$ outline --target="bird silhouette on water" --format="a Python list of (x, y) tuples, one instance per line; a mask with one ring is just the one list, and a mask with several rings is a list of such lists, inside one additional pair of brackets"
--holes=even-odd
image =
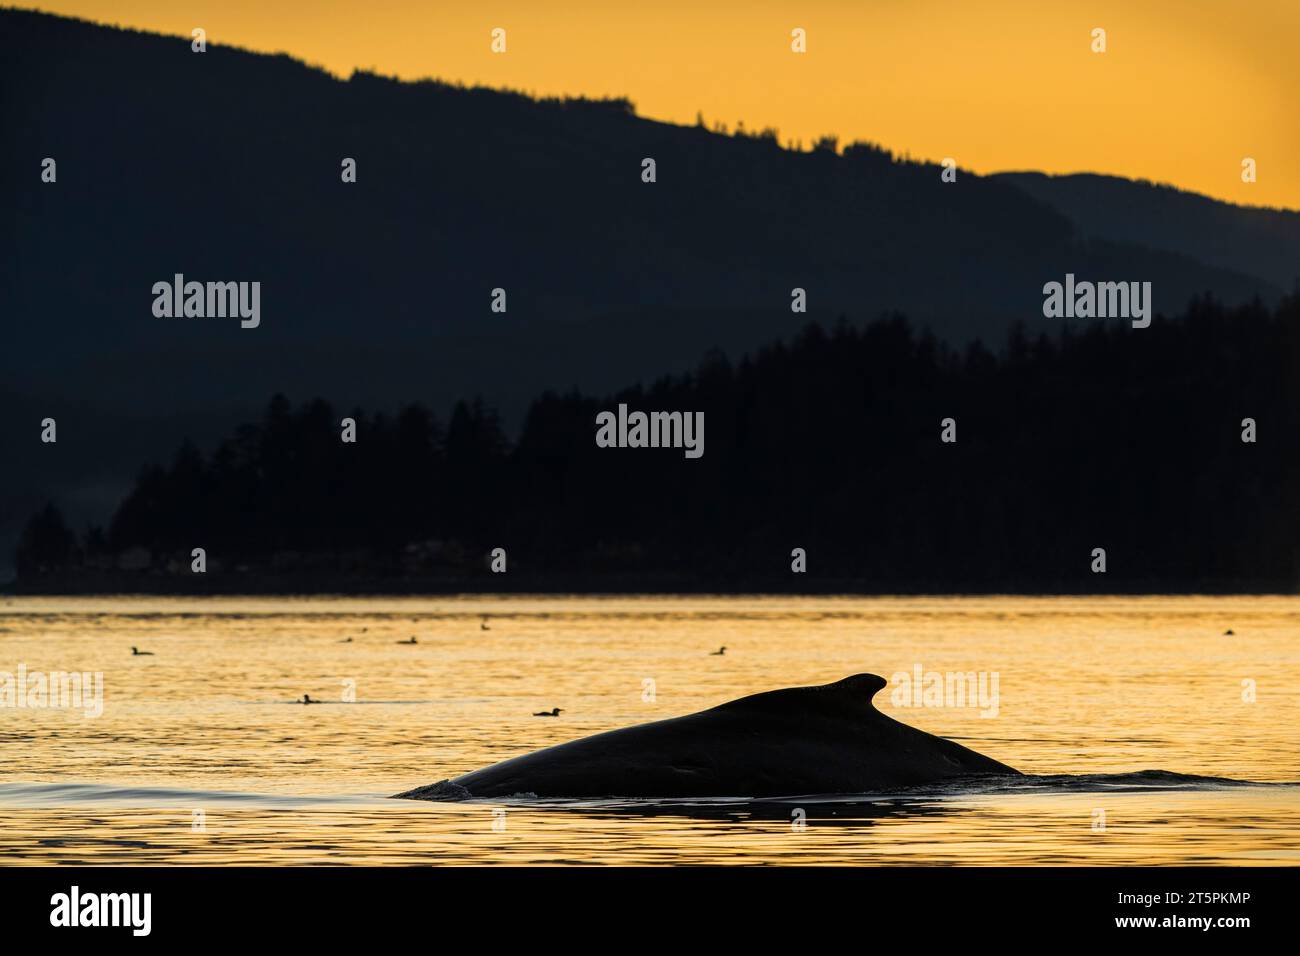
[(724, 656), (727, 649), (726, 646), (722, 646), (716, 651), (710, 653), (710, 656)]
[(308, 694), (304, 694), (301, 703), (305, 705), (310, 704), (317, 704), (321, 703), (320, 701), (311, 699)]
[(558, 717), (562, 710), (561, 708), (556, 707), (549, 711), (535, 712), (532, 716), (541, 717)]
[(1224, 636), (1234, 636), (1235, 632), (1231, 629), (1229, 629), (1224, 632)]
[(480, 625), (480, 629), (486, 631), (491, 629), (488, 625), (488, 617), (484, 616), (482, 620)]
[(141, 651), (136, 646), (131, 646), (132, 656), (154, 656), (154, 653), (149, 651)]
[(416, 638), (413, 634), (408, 640), (398, 641), (394, 643), (405, 645), (413, 645), (418, 643)]

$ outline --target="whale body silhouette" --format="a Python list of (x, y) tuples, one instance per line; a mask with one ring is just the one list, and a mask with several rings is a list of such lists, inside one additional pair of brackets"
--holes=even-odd
[(870, 699), (888, 683), (875, 674), (858, 674), (827, 685), (782, 689), (751, 695), (696, 713), (593, 735), (516, 757), (464, 775), (395, 795), (401, 799), (450, 800), (519, 796), (546, 798), (597, 798), (772, 797), (813, 794), (858, 793), (915, 786), (967, 775), (1020, 775), (1017, 770), (949, 740), (920, 731), (877, 712)]

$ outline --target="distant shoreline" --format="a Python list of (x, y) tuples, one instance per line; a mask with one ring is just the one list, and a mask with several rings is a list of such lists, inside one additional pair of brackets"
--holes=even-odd
[(0, 595), (25, 597), (124, 596), (394, 597), (472, 595), (583, 595), (712, 596), (979, 597), (1292, 596), (1299, 592), (1265, 582), (1248, 587), (1231, 584), (1178, 585), (1157, 581), (1112, 581), (1107, 589), (1060, 586), (1053, 588), (1008, 587), (978, 588), (949, 582), (926, 586), (871, 582), (853, 578), (804, 579), (796, 583), (787, 578), (701, 579), (671, 574), (568, 574), (546, 575), (512, 572), (507, 575), (380, 577), (313, 575), (213, 574), (198, 588), (192, 579), (162, 575), (112, 574), (43, 577), (33, 581), (12, 581), (0, 586)]

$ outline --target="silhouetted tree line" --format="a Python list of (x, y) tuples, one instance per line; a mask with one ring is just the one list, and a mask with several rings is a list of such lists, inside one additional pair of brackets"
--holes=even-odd
[[(187, 444), (168, 466), (147, 467), (106, 528), (75, 542), (52, 506), (32, 519), (16, 557), (21, 576), (138, 549), (188, 562), (192, 547), (203, 546), (219, 568), (275, 568), (284, 555), (359, 555), (350, 572), (367, 588), (386, 575), (479, 575), (482, 588), (606, 587), (906, 591), (1294, 590), (1300, 572), (1300, 302), (1293, 296), (1272, 312), (1260, 304), (1229, 310), (1210, 300), (1195, 301), (1183, 317), (1136, 331), (1123, 322), (1089, 322), (1034, 334), (1018, 324), (1001, 350), (950, 347), (893, 315), (863, 326), (811, 327), (735, 363), (713, 353), (692, 373), (598, 398), (548, 392), (533, 402), (516, 442), (509, 442), (493, 411), (479, 402), (457, 404), (446, 422), (416, 404), (392, 415), (340, 412), (319, 399), (295, 408), (278, 395), (258, 423), (243, 425), (208, 456)], [(704, 411), (704, 456), (688, 461), (680, 449), (606, 449), (595, 445), (595, 415), (623, 403), (632, 410)], [(507, 575), (488, 574), (485, 555), (496, 546), (508, 551)], [(345, 413), (358, 423), (355, 445), (339, 440)], [(792, 548), (807, 550), (807, 574), (790, 572)], [(941, 420), (955, 418), (957, 442), (941, 443)], [(1090, 571), (1094, 547), (1106, 550), (1106, 574)], [(1246, 417), (1256, 421), (1257, 442), (1241, 440)]]

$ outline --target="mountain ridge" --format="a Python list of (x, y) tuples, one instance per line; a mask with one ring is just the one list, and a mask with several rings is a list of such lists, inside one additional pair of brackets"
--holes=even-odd
[[(289, 57), (217, 45), (193, 54), (186, 39), (27, 11), (0, 9), (0, 112), (7, 117), (0, 159), (0, 206), (13, 211), (0, 225), (0, 379), (10, 397), (0, 430), (6, 448), (25, 448), (0, 480), (0, 495), (25, 504), (46, 493), (87, 503), (74, 517), (89, 517), (133, 472), (151, 441), (161, 455), (182, 436), (212, 442), (271, 394), (327, 395), (341, 407), (391, 408), (413, 399), (446, 409), (458, 398), (482, 395), (516, 426), (528, 401), (548, 388), (605, 391), (688, 369), (713, 347), (733, 357), (843, 314), (857, 324), (898, 310), (949, 341), (1002, 341), (1013, 319), (1027, 319), (1032, 333), (1057, 329), (1041, 316), (1041, 285), (1064, 276), (1152, 280), (1157, 313), (1177, 313), (1194, 294), (1209, 291), (1228, 304), (1278, 300), (1284, 288), (1269, 278), (1199, 261), (1178, 249), (1142, 246), (1114, 229), (1085, 229), (1020, 183), (960, 171), (957, 184), (942, 183), (937, 166), (903, 161), (872, 143), (792, 153), (765, 135), (732, 135), (637, 117), (626, 100), (534, 100), (523, 94), (357, 72), (344, 79)], [(228, 320), (154, 318), (151, 286), (180, 272), (196, 280), (260, 280), (264, 318), (255, 331)], [(39, 419), (53, 408), (91, 410), (61, 413), (59, 453), (35, 444)], [(340, 182), (342, 158), (357, 158), (358, 182)], [(793, 288), (807, 290), (808, 313), (791, 314)], [(494, 288), (508, 291), (507, 313), (489, 310)], [(44, 157), (57, 159), (57, 182), (40, 181)], [(0, 515), (0, 554), (14, 529), (10, 515)], [(656, 158), (657, 182), (641, 182), (641, 162)]]

